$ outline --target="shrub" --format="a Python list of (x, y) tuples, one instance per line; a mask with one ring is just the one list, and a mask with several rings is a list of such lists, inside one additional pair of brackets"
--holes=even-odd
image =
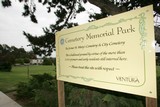
[(105, 101), (107, 105), (107, 107), (144, 107), (145, 103), (145, 98), (143, 97), (129, 94), (116, 92), (109, 91), (109, 93), (108, 91), (103, 99), (104, 103)]
[(9, 72), (11, 72), (12, 67), (11, 63), (7, 62), (0, 62), (0, 71)]
[(44, 58), (43, 65), (52, 65), (52, 60), (48, 58)]
[(24, 58), (24, 63), (30, 63), (30, 59), (28, 58)]
[(17, 93), (16, 95), (17, 99), (31, 99), (34, 95), (34, 90), (30, 87), (28, 83), (22, 82), (20, 82), (17, 86), (17, 91), (16, 89)]
[(144, 97), (137, 96), (124, 93), (120, 93), (118, 92), (105, 90), (91, 87), (82, 86), (73, 84), (68, 84), (68, 82), (65, 86), (66, 92), (66, 107), (144, 107), (145, 103), (144, 101), (145, 101)]
[(33, 107), (56, 107), (58, 106), (57, 95), (57, 86), (56, 79), (52, 76), (48, 74), (44, 73), (45, 74), (33, 75), (32, 74), (32, 78), (29, 80), (30, 81), (26, 83), (22, 82), (18, 84), (17, 89), (17, 95), (16, 95), (18, 99), (29, 99), (33, 101), (33, 102), (37, 105)]
[[(129, 94), (112, 91), (111, 91), (84, 86), (75, 84), (65, 83), (65, 95), (66, 107), (145, 107), (145, 98), (143, 97)], [(17, 96), (20, 98), (25, 98), (32, 99), (36, 105), (36, 106), (33, 107), (56, 107), (58, 106), (57, 89), (57, 83), (56, 78), (55, 78), (48, 74), (39, 75), (32, 75), (32, 77), (28, 83), (20, 83), (18, 86), (17, 92)], [(158, 86), (158, 102), (160, 102), (160, 96), (159, 92), (160, 88), (160, 77), (159, 77), (157, 82)]]
[(58, 97), (57, 92), (56, 82), (54, 80), (52, 81), (47, 81), (43, 82), (42, 87), (42, 88), (35, 91), (35, 103), (39, 105), (39, 107), (58, 107), (58, 102), (57, 104), (58, 100), (57, 95)]
[(24, 59), (20, 58), (16, 59), (15, 62), (16, 64), (20, 64), (23, 65), (24, 63)]

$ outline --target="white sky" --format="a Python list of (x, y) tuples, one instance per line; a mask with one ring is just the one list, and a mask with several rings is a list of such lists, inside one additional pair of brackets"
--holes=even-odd
[(32, 48), (27, 46), (29, 43), (26, 38), (23, 34), (23, 30), (24, 31), (28, 32), (34, 35), (38, 35), (43, 34), (42, 31), (42, 27), (49, 26), (50, 23), (53, 23), (54, 18), (52, 14), (47, 14), (47, 11), (46, 13), (45, 8), (40, 5), (39, 6), (40, 11), (37, 11), (37, 17), (39, 21), (39, 23), (37, 24), (35, 24), (30, 21), (30, 17), (25, 18), (22, 16), (23, 8), (23, 4), (21, 4), (16, 1), (14, 1), (12, 0), (12, 6), (8, 8), (3, 8), (1, 4), (0, 9), (0, 44), (6, 44), (10, 46), (15, 46), (19, 48), (22, 46), (27, 50), (29, 50)]
[[(37, 7), (36, 16), (38, 20), (38, 24), (34, 24), (34, 23), (30, 21), (30, 17), (23, 18), (25, 17), (22, 16), (23, 8), (23, 4), (18, 2), (18, 0), (12, 0), (12, 6), (8, 8), (3, 8), (0, 2), (0, 44), (6, 44), (9, 46), (15, 46), (18, 48), (23, 47), (25, 50), (30, 51), (31, 49), (31, 47), (27, 47), (28, 44), (30, 44), (27, 39), (23, 34), (23, 30), (24, 31), (33, 35), (37, 35), (38, 36), (43, 34), (42, 28), (45, 27), (49, 27), (49, 25), (54, 23), (56, 19), (54, 18), (56, 18), (53, 13), (47, 13), (47, 9), (41, 4), (36, 4)], [(96, 8), (88, 4), (87, 5), (86, 7), (88, 11), (87, 12), (83, 12), (82, 14), (78, 16), (78, 19), (81, 24), (86, 23), (87, 23), (88, 19), (88, 12), (94, 13), (92, 12), (97, 11), (101, 11)], [(96, 9), (97, 10), (93, 10), (92, 8)]]

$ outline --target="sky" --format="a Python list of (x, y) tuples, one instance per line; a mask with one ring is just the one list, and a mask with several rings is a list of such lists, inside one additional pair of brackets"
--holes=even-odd
[[(49, 25), (55, 23), (56, 18), (53, 13), (47, 13), (47, 10), (42, 4), (38, 3), (36, 4), (37, 8), (37, 10), (35, 14), (38, 20), (38, 24), (36, 24), (30, 21), (30, 17), (26, 17), (26, 18), (22, 16), (23, 8), (23, 4), (18, 2), (18, 0), (12, 0), (12, 6), (8, 8), (6, 8), (2, 7), (2, 4), (0, 2), (0, 44), (6, 44), (9, 46), (15, 46), (18, 48), (23, 47), (26, 51), (30, 51), (32, 47), (28, 47), (26, 46), (30, 44), (27, 39), (23, 34), (23, 30), (24, 31), (33, 35), (40, 36), (38, 35), (43, 35), (42, 27), (49, 27)], [(100, 9), (99, 9), (92, 5), (88, 3), (85, 6), (88, 11), (84, 12), (80, 15), (78, 15), (78, 19), (75, 19), (79, 21), (79, 24), (87, 23), (88, 21), (88, 13), (100, 12)]]
[(23, 4), (17, 3), (19, 2), (15, 0), (12, 0), (12, 6), (8, 8), (3, 8), (1, 4), (0, 9), (0, 44), (6, 44), (10, 46), (15, 46), (18, 48), (22, 47), (26, 49), (27, 51), (31, 50), (31, 47), (27, 47), (28, 44), (30, 44), (27, 39), (23, 34), (23, 31), (25, 31), (34, 35), (39, 35), (43, 34), (42, 29), (42, 27), (46, 27), (49, 26), (50, 23), (53, 23), (54, 19), (53, 14), (47, 14), (47, 11), (46, 13), (45, 8), (40, 5), (37, 7), (40, 9), (36, 14), (39, 21), (39, 23), (37, 24), (35, 24), (30, 21), (30, 17), (26, 17), (26, 18), (22, 16), (23, 8)]
[[(23, 47), (26, 51), (30, 51), (32, 47), (28, 47), (26, 46), (30, 44), (27, 39), (23, 34), (23, 30), (24, 31), (33, 35), (34, 35), (38, 36), (43, 34), (42, 28), (45, 27), (49, 27), (49, 25), (55, 23), (55, 17), (53, 13), (47, 13), (47, 11), (45, 7), (41, 4), (36, 4), (37, 7), (36, 16), (38, 20), (38, 24), (36, 24), (30, 21), (30, 17), (26, 17), (26, 18), (22, 16), (23, 8), (23, 4), (18, 2), (18, 0), (12, 0), (12, 6), (8, 8), (3, 8), (0, 2), (0, 44), (6, 44), (9, 46), (15, 46), (18, 48)], [(88, 3), (85, 5), (84, 5), (87, 11), (84, 12), (77, 16), (77, 20), (79, 21), (79, 24), (83, 24), (88, 22), (88, 13), (100, 12), (100, 9)], [(155, 50), (160, 52), (160, 49), (158, 48)], [(55, 57), (55, 54), (54, 55)]]

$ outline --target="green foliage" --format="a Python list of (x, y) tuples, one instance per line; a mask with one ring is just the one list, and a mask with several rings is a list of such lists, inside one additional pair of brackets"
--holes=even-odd
[[(34, 52), (36, 54), (42, 56), (40, 55), (50, 56), (52, 52), (54, 47), (55, 47), (55, 42), (53, 41), (55, 38), (54, 33), (50, 31), (50, 30), (46, 28), (46, 29), (43, 28), (44, 35), (38, 36), (39, 37), (35, 36), (34, 36), (28, 33), (24, 32), (23, 33), (32, 44), (33, 45), (31, 45)], [(39, 48), (40, 47), (42, 48)]]
[(19, 64), (23, 65), (24, 63), (24, 59), (20, 58), (16, 59), (15, 58), (15, 63), (18, 64)]
[(42, 88), (43, 84), (45, 81), (49, 81), (53, 80), (53, 77), (50, 75), (46, 73), (42, 74), (32, 75), (32, 77), (34, 78), (30, 79), (29, 84), (33, 87), (31, 88), (37, 89), (35, 88), (39, 89), (37, 88)]
[(24, 63), (30, 63), (30, 59), (28, 58), (24, 58)]
[(26, 83), (22, 82), (18, 84), (17, 89), (17, 95), (16, 95), (18, 99), (32, 99), (37, 106), (35, 107), (56, 107), (58, 106), (57, 102), (58, 104), (57, 98), (58, 100), (57, 95), (57, 88), (56, 79), (52, 76), (48, 74), (44, 73), (45, 74), (33, 75), (32, 74), (32, 79), (30, 79), (28, 83)]
[(57, 92), (57, 87), (56, 87), (57, 85), (55, 80), (50, 81), (46, 80), (48, 81), (44, 81), (42, 85), (42, 88), (41, 89), (37, 89), (35, 92), (35, 103), (41, 106), (38, 107), (56, 107), (58, 106), (57, 101), (58, 103), (57, 95), (58, 97)]
[(74, 84), (66, 83), (65, 85), (66, 103), (66, 107), (105, 107), (105, 103), (102, 100), (103, 96), (100, 92), (99, 93), (97, 89), (97, 92), (95, 88), (83, 86)]
[(49, 58), (44, 58), (43, 65), (52, 65), (52, 60)]
[(71, 84), (66, 84), (66, 92), (64, 93), (70, 93), (68, 94), (67, 94), (68, 98), (66, 98), (67, 103), (67, 107), (144, 107), (144, 98), (138, 96), (122, 93), (115, 92), (111, 91), (104, 90), (90, 87), (83, 86)]
[(34, 95), (34, 93), (32, 89), (29, 85), (29, 84), (24, 82), (20, 82), (17, 86), (17, 91), (16, 89), (17, 93), (16, 97), (19, 99), (23, 98), (24, 99), (29, 99), (33, 97)]
[(103, 99), (103, 101), (107, 103), (107, 107), (144, 107), (144, 100), (145, 102), (144, 98), (137, 96), (127, 94), (115, 92), (110, 91), (110, 92), (107, 93)]
[(18, 58), (16, 59), (15, 60), (15, 64), (25, 65), (23, 64), (25, 63), (30, 63), (30, 62), (29, 58)]
[(0, 44), (0, 62), (5, 63), (3, 62), (7, 63), (6, 62), (11, 64), (14, 65), (16, 63), (22, 64), (27, 61), (28, 63), (28, 59), (36, 58), (35, 54), (32, 52), (27, 52), (23, 49), (25, 48), (17, 48), (13, 46), (9, 47), (8, 45), (4, 44)]
[(0, 62), (0, 71), (7, 72), (11, 72), (12, 67), (11, 63), (7, 62)]
[[(65, 95), (66, 107), (145, 107), (145, 97), (138, 96), (129, 94), (106, 90), (94, 88), (92, 87), (83, 86), (75, 84), (65, 83)], [(22, 90), (20, 94), (25, 96), (21, 96), (21, 98), (26, 98), (33, 99), (35, 104), (38, 105), (33, 107), (57, 107), (57, 84), (56, 79), (47, 74), (42, 74), (44, 75), (34, 75), (32, 79), (28, 82), (30, 83), (23, 83), (23, 85), (21, 85), (21, 90)], [(158, 100), (159, 102), (160, 95), (159, 93), (160, 85), (158, 85)], [(157, 83), (160, 84), (159, 77)]]

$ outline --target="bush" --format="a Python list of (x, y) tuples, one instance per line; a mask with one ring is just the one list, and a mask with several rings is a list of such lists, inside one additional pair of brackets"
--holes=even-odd
[(9, 72), (11, 72), (12, 67), (11, 63), (7, 62), (0, 62), (0, 71)]
[[(145, 97), (138, 96), (129, 94), (112, 91), (111, 91), (85, 86), (75, 84), (65, 83), (65, 95), (66, 107), (145, 107)], [(23, 98), (32, 99), (36, 105), (36, 106), (33, 107), (56, 107), (58, 106), (57, 84), (56, 78), (55, 78), (48, 74), (39, 75), (32, 75), (32, 79), (27, 83), (21, 83), (18, 85), (17, 92), (17, 97), (22, 99)], [(159, 92), (160, 88), (160, 77), (159, 77), (157, 82), (158, 86), (157, 91), (158, 89), (158, 102), (160, 102), (160, 96)]]
[(45, 74), (33, 75), (31, 76), (33, 77), (29, 80), (30, 81), (26, 83), (22, 82), (18, 84), (17, 89), (17, 99), (29, 99), (33, 101), (36, 106), (33, 107), (57, 107), (58, 105), (57, 96), (58, 98), (57, 93), (57, 86), (56, 79), (52, 76), (48, 74), (44, 73)]
[(57, 104), (58, 100), (57, 95), (58, 97), (57, 92), (56, 82), (54, 81), (45, 81), (44, 83), (43, 81), (42, 87), (41, 89), (37, 89), (35, 92), (35, 103), (39, 105), (39, 107), (58, 107), (58, 102)]
[(144, 101), (145, 101), (144, 97), (137, 96), (124, 93), (123, 93), (112, 91), (105, 90), (91, 87), (82, 86), (74, 84), (68, 84), (68, 82), (65, 86), (66, 92), (65, 91), (66, 95), (67, 106), (65, 107), (144, 107), (145, 103)]
[(140, 96), (133, 95), (124, 93), (116, 92), (109, 91), (109, 93), (108, 91), (103, 99), (104, 103), (105, 101), (107, 105), (107, 107), (145, 107), (145, 98)]
[(22, 82), (20, 82), (17, 86), (17, 91), (16, 89), (17, 93), (16, 95), (17, 99), (31, 99), (34, 95), (34, 90), (30, 87), (28, 83)]
[(24, 65), (24, 59), (20, 58), (19, 58), (15, 60), (15, 63), (18, 64)]
[(28, 58), (24, 58), (24, 63), (30, 63), (30, 59)]
[(68, 83), (66, 84), (65, 85), (66, 101), (66, 107), (107, 107), (105, 102), (103, 102), (102, 98), (103, 98), (105, 94), (102, 93), (104, 92), (100, 89), (95, 88), (91, 87), (84, 86), (73, 84)]
[(52, 65), (52, 60), (48, 58), (44, 58), (43, 65)]

